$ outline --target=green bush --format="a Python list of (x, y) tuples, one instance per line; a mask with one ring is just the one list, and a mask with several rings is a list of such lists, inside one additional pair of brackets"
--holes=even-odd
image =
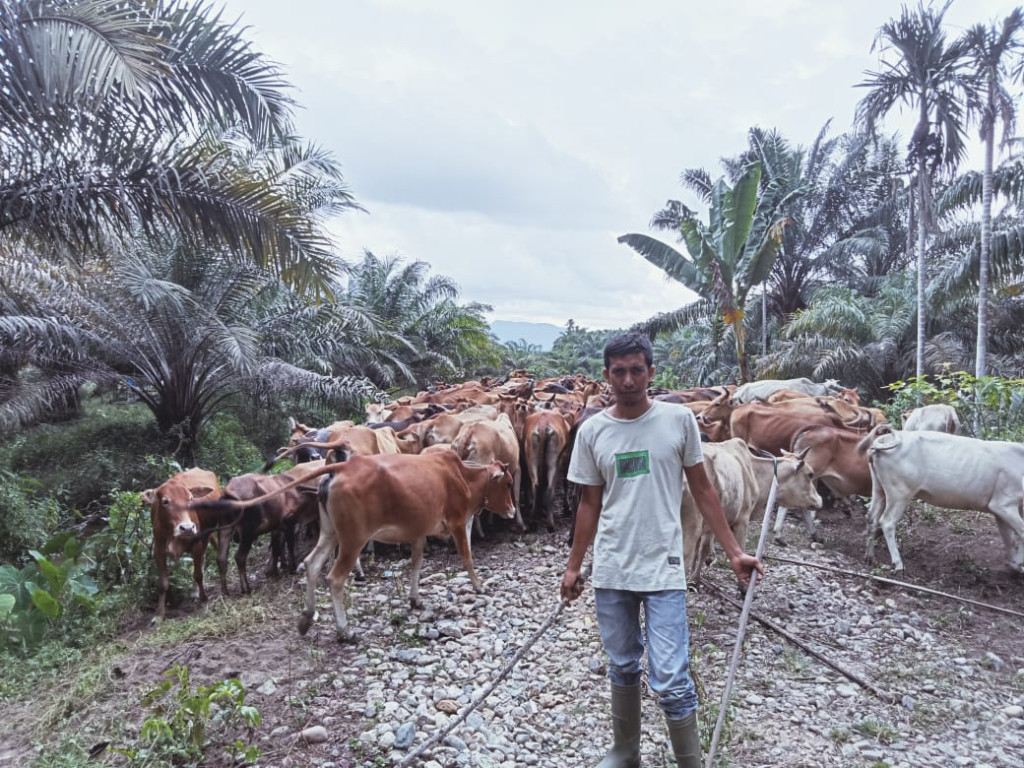
[(888, 387), (894, 394), (892, 400), (883, 407), (892, 424), (901, 426), (903, 412), (927, 404), (947, 404), (957, 409), (963, 434), (985, 439), (1024, 440), (1024, 379), (1003, 379), (996, 377), (976, 377), (964, 371), (946, 371), (936, 376), (915, 377), (905, 381), (897, 381)]
[(7, 470), (0, 469), (0, 563), (16, 563), (24, 560), (29, 549), (37, 546), (47, 538), (48, 533), (57, 523), (60, 517), (60, 505), (56, 496), (38, 496), (41, 491), (40, 483), (30, 478), (19, 476)]
[(237, 678), (228, 679), (192, 690), (187, 666), (175, 665), (165, 673), (170, 678), (145, 695), (142, 703), (150, 709), (150, 715), (143, 724), (138, 744), (112, 748), (116, 752), (128, 757), (132, 766), (168, 765), (195, 766), (207, 763), (207, 750), (219, 747), (226, 753), (232, 765), (253, 763), (261, 752), (252, 742), (254, 731), (261, 721), (258, 709), (244, 704), (246, 690)]
[(239, 418), (231, 414), (220, 414), (201, 432), (199, 445), (196, 454), (196, 465), (217, 473), (221, 478), (236, 476), (257, 470), (264, 464), (264, 457), (258, 448), (248, 437)]
[(40, 425), (17, 436), (0, 452), (0, 466), (37, 481), (31, 488), (32, 495), (38, 498), (57, 496), (67, 511), (66, 518), (72, 519), (72, 510), (85, 510), (108, 501), (111, 494), (120, 489), (141, 489), (154, 486), (166, 478), (157, 475), (153, 466), (145, 460), (148, 455), (170, 455), (172, 446), (161, 436), (151, 413), (141, 404), (114, 404), (88, 400), (84, 405), (81, 418), (54, 425)]

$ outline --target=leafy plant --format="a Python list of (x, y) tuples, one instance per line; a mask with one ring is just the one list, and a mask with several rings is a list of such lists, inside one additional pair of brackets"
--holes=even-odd
[[(32, 550), (28, 552), (34, 561), (19, 569), (10, 564), (0, 565), (0, 636), (7, 645), (19, 646), (23, 651), (38, 645), (42, 640), (49, 622), (68, 612), (76, 604), (91, 610), (95, 607), (94, 596), (99, 591), (88, 571), (88, 563), (82, 559), (83, 544), (75, 538), (73, 532), (65, 531), (53, 536), (40, 551)], [(46, 555), (58, 555), (54, 560)]]
[[(127, 756), (133, 766), (164, 764), (184, 766), (197, 766), (203, 763), (206, 750), (218, 745), (227, 753), (232, 765), (239, 763), (252, 764), (260, 755), (260, 750), (252, 742), (254, 731), (261, 721), (258, 709), (244, 704), (246, 690), (237, 678), (226, 679), (207, 686), (199, 686), (193, 691), (187, 666), (175, 665), (165, 673), (168, 678), (144, 696), (142, 703), (152, 711), (140, 730), (140, 745), (112, 748), (116, 752)], [(246, 738), (231, 738), (243, 727)]]
[(963, 430), (979, 438), (1020, 440), (1024, 435), (1024, 379), (1004, 379), (997, 377), (976, 377), (967, 372), (947, 370), (937, 375), (928, 377), (913, 377), (906, 381), (896, 381), (887, 387), (894, 393), (892, 401), (884, 408), (891, 422), (897, 424), (902, 423), (902, 412), (921, 405), (938, 403), (952, 405), (959, 414)]

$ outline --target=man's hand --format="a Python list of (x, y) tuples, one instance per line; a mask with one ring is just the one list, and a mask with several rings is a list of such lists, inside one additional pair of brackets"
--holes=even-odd
[(563, 577), (560, 590), (562, 599), (571, 602), (579, 598), (583, 591), (583, 582), (580, 577), (580, 571), (577, 569), (567, 569)]
[(730, 558), (730, 563), (733, 570), (745, 590), (748, 586), (752, 575), (755, 569), (762, 579), (764, 575), (764, 569), (760, 560), (754, 556), (742, 553)]

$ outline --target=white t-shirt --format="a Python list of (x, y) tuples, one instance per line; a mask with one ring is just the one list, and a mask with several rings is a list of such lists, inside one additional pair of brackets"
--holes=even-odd
[(651, 407), (640, 417), (630, 420), (618, 419), (603, 411), (584, 422), (578, 431), (567, 478), (581, 485), (603, 485), (602, 507), (594, 544), (592, 583), (594, 587), (636, 591), (652, 591), (686, 588), (680, 511), (685, 477), (683, 469), (703, 462), (699, 432), (693, 412), (685, 406), (652, 401)]

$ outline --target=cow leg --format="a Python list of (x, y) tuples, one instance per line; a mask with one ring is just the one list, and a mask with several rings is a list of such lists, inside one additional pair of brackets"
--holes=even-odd
[(469, 538), (467, 534), (467, 529), (472, 521), (466, 520), (466, 527), (460, 526), (454, 526), (452, 529), (452, 535), (458, 552), (471, 579), (475, 592), (479, 593), (483, 592), (482, 584), (474, 569)]
[(306, 634), (315, 617), (315, 592), (321, 570), (337, 543), (337, 539), (333, 525), (325, 511), (321, 508), (320, 515), (320, 531), (318, 540), (312, 551), (308, 554), (299, 568), (300, 572), (305, 571), (306, 577), (306, 594), (305, 607), (300, 618), (298, 627), (300, 634)]
[(787, 545), (783, 535), (783, 530), (787, 513), (787, 508), (783, 506), (778, 506), (773, 532), (775, 542), (783, 547)]
[(517, 466), (513, 472), (513, 496), (515, 511), (515, 524), (520, 531), (525, 531), (526, 527), (521, 512), (521, 497), (520, 497), (522, 481), (522, 473), (521, 468)]
[(254, 530), (253, 531), (246, 527), (242, 530), (239, 544), (235, 556), (235, 562), (238, 570), (240, 582), (240, 590), (242, 594), (247, 594), (251, 593), (251, 587), (247, 575), (247, 560), (249, 552), (257, 536)]
[(348, 576), (358, 560), (361, 549), (365, 542), (354, 543), (349, 545), (341, 541), (339, 548), (339, 553), (331, 570), (328, 575), (328, 582), (335, 614), (336, 631), (339, 642), (350, 642), (354, 637), (348, 627), (348, 622), (345, 604), (345, 588)]
[(289, 565), (285, 557), (286, 539), (286, 532), (283, 525), (271, 532), (270, 546), (271, 552), (270, 562), (265, 572), (268, 577), (276, 577), (280, 576), (280, 566), (289, 571)]
[[(554, 518), (554, 486), (557, 470), (557, 455), (551, 456), (550, 454), (547, 458), (546, 470), (545, 487), (543, 502), (546, 514), (546, 522), (549, 532), (555, 531)], [(550, 452), (553, 448), (549, 436), (548, 450)]]
[(882, 532), (886, 542), (891, 558), (893, 569), (897, 571), (903, 571), (904, 565), (897, 545), (895, 532), (898, 523), (904, 513), (909, 502), (907, 498), (894, 498), (890, 496), (886, 502), (886, 507), (880, 522)]
[(191, 550), (193, 558), (193, 576), (198, 588), (198, 596), (200, 602), (206, 602), (208, 599), (204, 584), (203, 575), (206, 548), (208, 543), (206, 538), (200, 538), (197, 542), (193, 544)]
[(1016, 499), (1013, 504), (1008, 505), (1005, 509), (996, 508), (991, 510), (996, 519), (997, 524), (1006, 549), (1008, 566), (1017, 572), (1024, 572), (1024, 521), (1017, 511)]
[(156, 562), (158, 577), (158, 598), (156, 612), (154, 620), (163, 618), (165, 614), (165, 608), (166, 596), (169, 586), (169, 581), (167, 565), (166, 545), (161, 542), (157, 542), (154, 546), (154, 558)]
[[(424, 551), (426, 543), (426, 537), (422, 537), (411, 543), (410, 580), (410, 604), (412, 608), (417, 609), (422, 608), (422, 604), (419, 599), (419, 579), (424, 555)], [(467, 529), (467, 537), (470, 532)]]
[(226, 597), (229, 593), (227, 579), (228, 563), (228, 555), (233, 533), (233, 527), (220, 528), (212, 537), (216, 543), (216, 558), (222, 593)]
[(884, 489), (872, 465), (870, 470), (872, 485), (872, 494), (871, 501), (867, 516), (868, 522), (865, 558), (870, 563), (874, 561), (874, 551), (875, 543), (879, 530), (879, 524), (881, 516), (886, 504), (886, 497)]

